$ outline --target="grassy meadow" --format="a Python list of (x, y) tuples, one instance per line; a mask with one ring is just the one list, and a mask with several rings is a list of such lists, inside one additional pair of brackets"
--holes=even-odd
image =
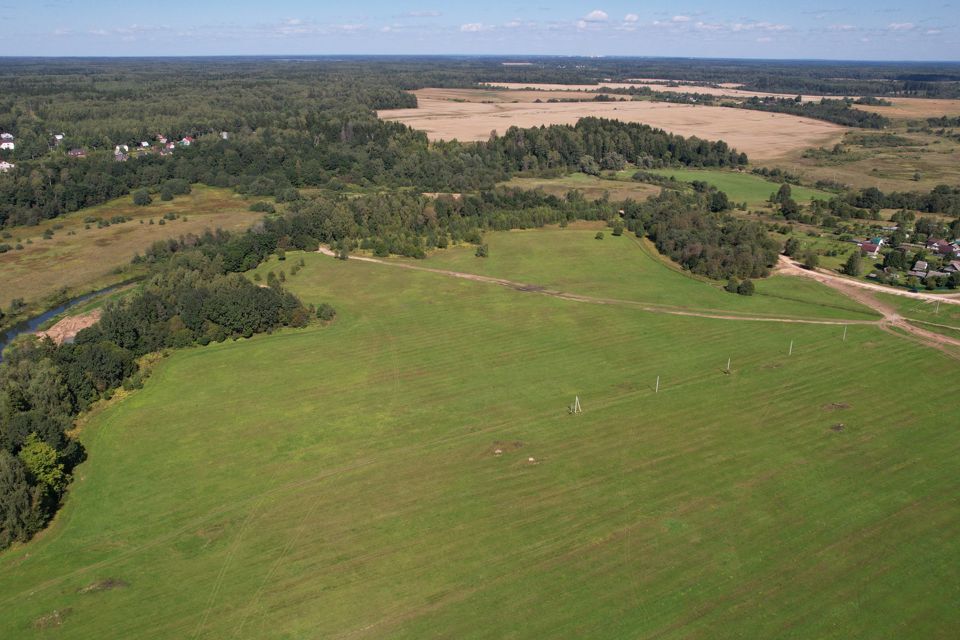
[(657, 195), (661, 191), (660, 187), (627, 179), (612, 179), (588, 175), (583, 173), (575, 173), (557, 178), (543, 178), (515, 177), (508, 181), (500, 184), (503, 186), (531, 190), (540, 189), (547, 193), (561, 197), (565, 196), (570, 190), (580, 190), (587, 199), (599, 199), (607, 193), (612, 201), (629, 199), (644, 200), (653, 195)]
[[(20, 243), (24, 248), (0, 254), (0, 306), (6, 309), (13, 298), (23, 298), (35, 311), (42, 307), (45, 300), (65, 289), (73, 296), (112, 285), (137, 274), (129, 264), (136, 253), (145, 251), (155, 241), (210, 229), (243, 230), (264, 215), (248, 211), (249, 202), (228, 190), (195, 185), (189, 195), (176, 197), (173, 201), (163, 202), (155, 195), (153, 203), (145, 207), (135, 206), (130, 195), (32, 226), (11, 229), (12, 238), (2, 241), (13, 245)], [(115, 216), (133, 217), (131, 221), (102, 228), (84, 222), (84, 218), (95, 217), (107, 220)], [(159, 224), (164, 214), (176, 213), (183, 217)], [(54, 232), (52, 238), (46, 240), (42, 235), (49, 230)]]
[[(628, 306), (584, 304), (431, 273), (290, 252), (286, 262), (261, 265), (261, 274), (305, 258), (305, 267), (286, 284), (307, 302), (329, 302), (339, 310), (334, 323), (175, 352), (158, 362), (144, 387), (85, 418), (79, 434), (90, 452), (54, 524), (31, 543), (0, 553), (0, 638), (492, 638), (607, 637), (947, 638), (960, 623), (958, 459), (960, 434), (943, 419), (960, 409), (955, 397), (917, 403), (955, 362), (871, 326), (852, 326), (844, 343), (836, 326), (744, 322), (652, 314)], [(629, 239), (594, 241), (592, 231), (490, 234), (491, 258), (475, 260), (476, 270), (521, 267), (532, 277), (607, 293), (638, 279), (633, 295), (678, 303), (720, 305), (716, 287), (676, 274), (650, 277), (662, 267)], [(793, 314), (862, 317), (818, 288), (796, 293)], [(463, 248), (422, 264), (460, 264)], [(580, 256), (565, 261), (541, 244)], [(577, 394), (585, 413), (566, 413)], [(744, 301), (762, 311), (764, 297)]]
[[(755, 282), (757, 294), (750, 297), (734, 295), (723, 290), (722, 284), (693, 276), (658, 254), (650, 241), (637, 239), (626, 231), (621, 237), (612, 236), (609, 229), (598, 223), (576, 223), (565, 229), (551, 228), (488, 234), (489, 258), (475, 258), (473, 250), (466, 248), (437, 252), (425, 261), (395, 260), (435, 268), (446, 269), (509, 279), (536, 286), (589, 296), (614, 298), (697, 311), (730, 313), (737, 315), (832, 319), (871, 320), (879, 317), (869, 309), (813, 281), (791, 277), (775, 276)], [(599, 229), (604, 232), (604, 240), (595, 240), (594, 236)]]
[[(777, 192), (781, 185), (754, 174), (720, 170), (678, 169), (649, 170), (652, 173), (673, 178), (681, 182), (703, 181), (726, 193), (733, 203), (746, 202), (753, 207), (768, 202), (769, 197)], [(829, 200), (834, 194), (806, 187), (791, 185), (792, 197), (798, 202), (806, 204), (814, 198)]]

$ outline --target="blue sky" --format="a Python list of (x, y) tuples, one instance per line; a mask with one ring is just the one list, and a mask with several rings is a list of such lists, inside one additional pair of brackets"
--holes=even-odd
[(469, 2), (356, 0), (349, 2), (285, 0), (0, 0), (0, 17), (4, 26), (0, 55), (171, 55), (306, 54), (502, 54), (613, 55), (899, 60), (960, 60), (960, 5), (941, 0), (850, 2), (804, 0), (788, 3), (745, 0), (725, 2), (638, 0), (623, 1), (491, 0)]

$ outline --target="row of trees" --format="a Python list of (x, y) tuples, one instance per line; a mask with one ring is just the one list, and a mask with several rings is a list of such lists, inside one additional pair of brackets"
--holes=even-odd
[(889, 120), (878, 114), (854, 108), (852, 100), (823, 99), (819, 102), (803, 102), (799, 95), (795, 98), (752, 97), (741, 103), (742, 108), (764, 111), (783, 113), (823, 120), (846, 126), (873, 129), (882, 129), (889, 125)]

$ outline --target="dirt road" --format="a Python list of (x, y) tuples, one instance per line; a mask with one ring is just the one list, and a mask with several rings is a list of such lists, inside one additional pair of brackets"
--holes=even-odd
[(894, 307), (878, 299), (873, 293), (884, 293), (929, 302), (938, 302), (946, 304), (960, 305), (960, 300), (952, 297), (948, 298), (932, 294), (902, 290), (871, 283), (854, 280), (821, 269), (811, 270), (804, 268), (786, 256), (780, 256), (777, 273), (813, 279), (840, 292), (854, 300), (877, 311), (883, 315), (883, 319), (879, 324), (882, 329), (899, 336), (911, 338), (915, 341), (937, 349), (957, 359), (960, 340), (917, 327), (899, 314)]
[[(691, 310), (681, 307), (666, 305), (659, 305), (624, 299), (595, 297), (549, 289), (544, 287), (490, 276), (440, 269), (361, 256), (352, 256), (348, 259), (406, 269), (434, 273), (446, 276), (502, 286), (518, 291), (536, 293), (570, 301), (593, 304), (627, 306), (649, 312), (670, 315), (726, 320), (826, 325), (864, 325), (879, 324), (881, 321), (861, 320), (831, 320), (769, 316), (738, 315), (718, 310)], [(318, 252), (328, 256), (335, 256), (334, 251), (321, 246)]]
[[(913, 293), (849, 279), (824, 271), (809, 271), (782, 255), (776, 272), (793, 276), (810, 278), (835, 289), (854, 300), (880, 313), (883, 317), (880, 321), (858, 320), (834, 320), (736, 315), (720, 311), (700, 310), (694, 311), (678, 307), (663, 305), (654, 305), (637, 301), (580, 295), (495, 277), (427, 267), (360, 256), (350, 256), (349, 259), (418, 271), (422, 271), (479, 282), (494, 284), (519, 291), (537, 293), (561, 299), (592, 304), (627, 306), (648, 312), (669, 315), (740, 321), (827, 325), (875, 325), (891, 334), (938, 350), (952, 358), (960, 360), (960, 340), (917, 327), (898, 314), (894, 308), (876, 298), (872, 293), (877, 292), (889, 293), (927, 301), (940, 300), (948, 304), (960, 304), (960, 300), (921, 293)], [(317, 252), (332, 257), (337, 256), (330, 248), (321, 246)]]

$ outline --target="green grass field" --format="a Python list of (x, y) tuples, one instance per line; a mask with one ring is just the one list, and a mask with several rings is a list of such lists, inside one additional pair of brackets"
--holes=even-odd
[[(650, 170), (649, 172), (673, 178), (681, 182), (704, 181), (725, 192), (733, 203), (745, 202), (754, 206), (766, 202), (772, 194), (776, 193), (781, 185), (752, 174), (718, 170), (674, 169)], [(792, 196), (797, 202), (806, 203), (815, 198), (829, 200), (834, 194), (806, 187), (791, 185)]]
[(587, 199), (598, 199), (607, 193), (612, 200), (624, 200), (630, 198), (637, 200), (644, 200), (653, 195), (657, 195), (662, 188), (656, 186), (631, 180), (629, 176), (623, 179), (610, 179), (588, 175), (583, 173), (575, 173), (557, 178), (541, 178), (515, 177), (501, 184), (503, 186), (531, 190), (540, 189), (550, 194), (562, 197), (572, 190), (580, 190)]
[[(955, 394), (928, 401), (932, 380), (949, 379), (956, 362), (870, 326), (852, 326), (844, 343), (837, 327), (671, 317), (624, 306), (583, 304), (445, 276), (312, 254), (286, 285), (308, 302), (330, 301), (339, 311), (335, 323), (177, 352), (159, 362), (146, 386), (89, 417), (80, 434), (90, 453), (56, 522), (33, 542), (0, 554), (0, 638), (735, 638), (949, 638), (960, 623), (959, 433), (946, 418), (960, 410)], [(627, 254), (641, 249), (569, 231), (491, 235), (489, 269), (509, 257), (508, 243), (543, 257), (527, 271), (560, 282), (582, 266), (584, 285), (610, 288), (637, 275)], [(671, 300), (716, 300), (713, 286), (676, 275), (651, 282), (689, 288), (661, 294), (652, 283), (634, 292)], [(570, 252), (580, 242), (592, 264), (548, 259), (539, 245), (562, 236)], [(579, 394), (585, 413), (570, 417), (565, 408)], [(802, 315), (826, 313), (814, 300)], [(730, 356), (734, 372), (721, 372)]]
[[(872, 311), (815, 282), (803, 279), (776, 276), (756, 282), (757, 295), (750, 297), (739, 296), (723, 291), (721, 283), (709, 282), (680, 271), (676, 266), (660, 257), (648, 241), (641, 242), (628, 232), (619, 237), (612, 236), (610, 230), (596, 224), (580, 223), (565, 229), (552, 228), (491, 234), (485, 239), (491, 251), (487, 259), (476, 258), (473, 251), (465, 248), (437, 252), (426, 261), (413, 264), (504, 278), (572, 293), (629, 300), (706, 311), (762, 316), (766, 315), (814, 318), (866, 320), (879, 318)], [(605, 237), (602, 241), (592, 239), (597, 229), (603, 229)]]

